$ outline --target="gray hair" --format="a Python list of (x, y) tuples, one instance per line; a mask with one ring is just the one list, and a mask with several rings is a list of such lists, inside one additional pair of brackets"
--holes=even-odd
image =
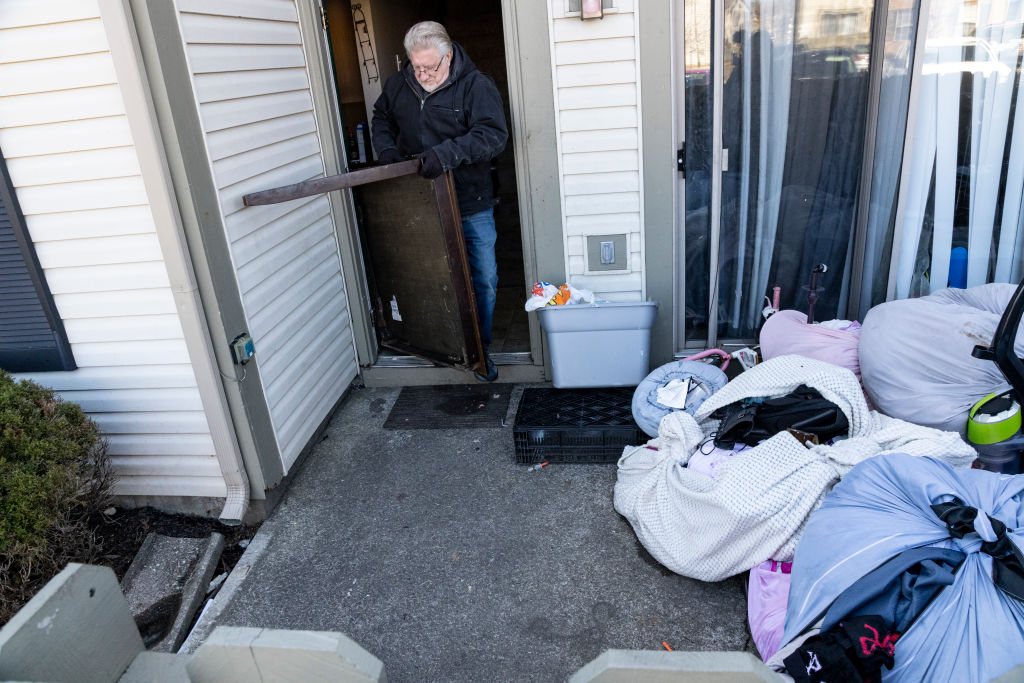
[(403, 43), (407, 54), (413, 51), (435, 48), (442, 57), (452, 49), (452, 42), (444, 26), (437, 22), (431, 21), (423, 21), (412, 26), (405, 35)]

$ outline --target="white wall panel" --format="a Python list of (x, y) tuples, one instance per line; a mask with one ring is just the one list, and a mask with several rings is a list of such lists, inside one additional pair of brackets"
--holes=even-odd
[(566, 216), (583, 215), (592, 215), (639, 212), (640, 208), (640, 192), (617, 192), (599, 194), (572, 196), (566, 198)]
[(300, 203), (293, 211), (263, 225), (257, 225), (257, 228), (236, 238), (234, 253), (240, 262), (248, 264), (277, 245), (287, 241), (294, 236), (294, 224), (308, 224), (330, 217), (330, 204), (323, 196), (312, 198), (304, 204)]
[(638, 112), (636, 106), (610, 106), (616, 103), (607, 103), (605, 107), (586, 109), (559, 111), (559, 127), (563, 134), (567, 131), (588, 131), (621, 128), (636, 127), (638, 123)]
[[(107, 51), (107, 38), (102, 22), (98, 17), (77, 21), (49, 22), (18, 28), (11, 28), (4, 33), (4, 40), (0, 45), (0, 63), (7, 63), (76, 55)], [(5, 14), (10, 11), (11, 3), (6, 2), (0, 15), (0, 26), (6, 21)]]
[(266, 144), (297, 137), (305, 133), (316, 131), (316, 123), (311, 111), (302, 111), (293, 115), (255, 122), (247, 126), (240, 126), (220, 131), (215, 135), (207, 135), (207, 144), (211, 159), (215, 161), (251, 149), (253, 139), (262, 140)]
[(309, 88), (308, 75), (303, 68), (282, 68), (280, 69), (234, 72), (220, 72), (196, 74), (195, 79), (196, 94), (200, 103), (217, 101), (226, 97), (237, 98), (256, 96), (268, 92), (285, 92)]
[[(276, 270), (267, 277), (245, 293), (245, 297), (250, 303), (247, 313), (252, 321), (258, 314), (266, 308), (274, 305), (284, 295), (284, 300), (289, 306), (292, 298), (284, 293), (290, 292), (294, 284), (300, 280), (310, 269), (316, 267), (311, 259), (295, 259)], [(329, 251), (333, 237), (328, 236), (310, 248), (310, 252), (322, 254)]]
[(114, 207), (99, 211), (87, 210), (35, 215), (31, 217), (29, 229), (35, 243), (73, 239), (80, 239), (121, 235), (133, 235), (156, 232), (153, 214), (147, 204), (140, 206)]
[(324, 176), (324, 168), (296, 8), (291, 0), (244, 2), (236, 0), (177, 0), (179, 18), (231, 255), (272, 420), (286, 471), (358, 371), (333, 216), (326, 198), (320, 197), (261, 207), (243, 207), (243, 194)]
[[(212, 101), (203, 105), (203, 122), (207, 133), (242, 125), (311, 110), (313, 104), (308, 89), (279, 92), (270, 94), (233, 99)], [(255, 145), (256, 140), (250, 139), (246, 150), (260, 145)]]
[[(95, 119), (79, 120), (67, 120), (56, 123), (36, 125), (24, 125), (12, 128), (6, 126), (0, 127), (0, 145), (6, 158), (11, 159), (20, 157), (96, 149), (101, 149), (131, 145), (132, 139), (126, 116), (122, 115)], [(39, 112), (38, 116), (43, 120), (51, 118), (51, 112)]]
[[(19, 177), (25, 185), (38, 185), (54, 183), (63, 183), (114, 177), (135, 176), (140, 174), (138, 159), (133, 147), (127, 146), (84, 151), (76, 151), (42, 157), (26, 157), (9, 159), (6, 163), (11, 174)], [(0, 105), (0, 120), (7, 120)]]
[(147, 340), (143, 341), (119, 342), (72, 342), (71, 344), (76, 362), (80, 368), (123, 365), (145, 366), (165, 364), (186, 364), (191, 361), (184, 340)]
[(552, 0), (549, 10), (553, 60), (552, 70), (558, 133), (560, 178), (567, 276), (573, 283), (592, 289), (606, 299), (637, 300), (645, 296), (642, 249), (630, 249), (624, 265), (631, 273), (586, 274), (584, 235), (625, 234), (629, 245), (643, 244), (643, 181), (640, 160), (641, 138), (637, 19), (633, 2), (621, 2), (600, 21), (580, 21), (577, 15), (567, 16), (563, 0)]
[(69, 338), (79, 343), (98, 342), (148, 341), (157, 340), (177, 340), (184, 336), (180, 321), (176, 312), (162, 315), (141, 315), (69, 319), (65, 321), (65, 328)]
[(4, 0), (3, 10), (0, 14), (0, 29), (48, 25), (81, 20), (95, 20), (99, 18), (99, 9), (96, 0), (48, 0), (44, 2), (37, 0)]
[(113, 412), (153, 412), (191, 410), (202, 410), (202, 403), (197, 389), (192, 388), (141, 389), (89, 390), (69, 392), (61, 392), (64, 397), (79, 403), (86, 412), (106, 413)]
[(630, 236), (639, 235), (640, 225), (640, 214), (638, 212), (625, 214), (607, 214), (587, 216), (568, 216), (566, 222), (566, 235), (599, 234), (606, 234), (625, 233)]
[(619, 106), (635, 105), (637, 101), (635, 83), (622, 84), (600, 85), (559, 88), (559, 106), (562, 111), (573, 109), (589, 109), (612, 104)]
[(239, 284), (243, 292), (247, 292), (271, 275), (277, 268), (296, 260), (307, 263), (313, 248), (321, 244), (333, 234), (333, 220), (329, 215), (319, 219), (295, 232), (287, 239), (273, 246), (236, 269)]
[(87, 119), (119, 115), (123, 110), (119, 88), (115, 83), (70, 91), (62, 90), (15, 95), (0, 98), (0, 116), (10, 126), (34, 125), (64, 121), (70, 112)]
[(191, 459), (193, 474), (208, 476), (219, 474), (219, 470), (212, 438), (208, 435), (178, 434), (173, 435), (130, 434), (107, 437), (108, 451), (112, 456), (127, 456), (118, 462), (123, 474), (177, 474), (178, 457), (182, 455), (205, 456)]
[[(135, 388), (141, 389), (179, 388), (197, 387), (196, 378), (189, 364), (169, 364), (140, 367), (134, 366), (113, 366), (86, 368), (80, 368), (74, 372), (54, 373), (27, 373), (19, 375), (19, 377), (43, 383), (58, 391), (68, 391)], [(101, 416), (105, 418), (116, 418), (118, 414)]]
[(636, 172), (628, 171), (624, 172), (594, 173), (567, 175), (564, 180), (566, 196), (603, 193), (608, 192), (639, 191), (639, 178)]
[(178, 7), (180, 11), (196, 14), (207, 14), (232, 17), (247, 17), (286, 21), (293, 21), (295, 16), (294, 7), (286, 0), (218, 0), (214, 2), (207, 0), (178, 0)]
[(223, 45), (197, 44), (189, 46), (189, 54), (194, 74), (218, 72), (247, 71), (261, 69), (276, 69), (306, 66), (301, 46), (281, 45), (241, 45), (235, 44)]
[(187, 13), (181, 16), (182, 37), (188, 43), (194, 45), (205, 43), (215, 44), (262, 45), (280, 44), (291, 45), (302, 45), (298, 25), (289, 21), (255, 19), (236, 16), (222, 16), (209, 14)]
[(566, 175), (571, 174), (603, 172), (635, 171), (639, 170), (639, 150), (621, 150), (613, 151), (578, 153), (566, 153), (562, 154), (563, 171)]
[(158, 315), (159, 314), (176, 314), (177, 310), (170, 288), (155, 288), (153, 289), (125, 290), (113, 292), (98, 292), (63, 294), (54, 296), (58, 308), (62, 313), (64, 321), (83, 318)]
[[(135, 263), (58, 268), (47, 271), (46, 276), (52, 294), (121, 291), (130, 283), (132, 289), (144, 289), (170, 287), (167, 272), (162, 262)], [(29, 219), (29, 228), (31, 233), (31, 219)]]
[(572, 153), (602, 151), (637, 150), (638, 132), (635, 127), (621, 129), (566, 132), (561, 133), (562, 149), (564, 153)]
[(226, 490), (213, 452), (213, 444), (157, 238), (156, 229), (96, 0), (3, 0), (0, 4), (0, 142), (31, 237), (69, 339), (78, 369), (69, 372), (27, 373), (17, 375), (54, 388), (67, 400), (79, 403), (97, 423), (108, 442), (118, 480), (117, 493), (130, 495), (223, 496)]
[(558, 66), (556, 70), (557, 79), (560, 87), (568, 87), (594, 85), (604, 85), (618, 83), (635, 83), (637, 78), (635, 60), (626, 60), (619, 62), (587, 63)]
[(319, 141), (313, 132), (301, 136), (273, 143), (260, 148), (239, 153), (214, 163), (214, 172), (219, 185), (228, 186), (268, 172), (290, 162), (318, 155), (320, 151)]
[[(631, 36), (622, 38), (615, 38), (603, 40), (592, 40), (565, 42), (556, 42), (554, 46), (554, 59), (556, 65), (598, 63), (631, 60), (635, 58), (636, 50), (636, 40)], [(565, 20), (579, 23), (579, 19), (575, 20)]]
[(96, 209), (115, 208), (125, 206), (135, 206), (149, 204), (141, 175), (123, 178), (118, 177), (87, 181), (37, 186), (18, 186), (19, 202), (25, 215)]
[(115, 495), (126, 496), (180, 496), (225, 497), (227, 492), (223, 477), (219, 476), (214, 477), (184, 476), (163, 474), (155, 476), (139, 475), (121, 477), (117, 482), (114, 488)]
[(581, 21), (577, 18), (574, 20), (554, 22), (554, 39), (556, 43), (562, 43), (600, 40), (619, 37), (632, 39), (634, 35), (634, 25), (632, 13), (610, 13), (598, 21)]
[(225, 217), (225, 228), (230, 240), (235, 242), (252, 233), (257, 232), (291, 213), (303, 210), (320, 197), (310, 197), (286, 202), (261, 206), (250, 207), (243, 213), (236, 212)]
[(109, 237), (98, 237), (39, 242), (36, 249), (36, 253), (43, 268), (60, 268), (80, 266), (90, 266), (103, 264), (132, 263), (140, 261), (162, 261), (162, 253), (155, 233), (145, 233), (138, 235), (121, 235)]
[(294, 280), (289, 290), (282, 292), (282, 296), (268, 299), (269, 303), (252, 312), (250, 316), (250, 322), (253, 329), (259, 329), (261, 333), (268, 334), (276, 327), (284, 322), (296, 310), (290, 301), (292, 296), (298, 295), (305, 291), (315, 291), (320, 288), (327, 285), (328, 280), (337, 274), (333, 266), (332, 260), (328, 255), (320, 264), (312, 265), (300, 279)]
[(103, 52), (50, 59), (26, 61), (17, 61), (12, 63), (0, 64), (0, 96), (22, 95), (113, 84), (117, 82), (112, 60), (109, 52)]
[(206, 423), (205, 416), (202, 411), (167, 411), (158, 413), (140, 412), (110, 413), (100, 414), (94, 419), (105, 432), (114, 432), (125, 435), (130, 434), (165, 434), (169, 435), (180, 434), (201, 433)]
[[(317, 153), (294, 161), (265, 173), (222, 188), (220, 195), (222, 210), (226, 217), (234, 213), (247, 210), (242, 201), (244, 195), (270, 187), (296, 183), (323, 176), (323, 166), (321, 154)], [(293, 203), (297, 206), (302, 203), (303, 198), (282, 204), (290, 208)]]

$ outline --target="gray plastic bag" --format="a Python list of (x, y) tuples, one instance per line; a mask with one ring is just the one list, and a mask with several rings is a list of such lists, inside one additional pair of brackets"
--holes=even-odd
[[(863, 386), (874, 406), (887, 415), (929, 427), (966, 434), (967, 415), (974, 404), (990, 393), (1000, 393), (1011, 388), (995, 362), (976, 359), (971, 355), (975, 345), (991, 345), (997, 325), (1017, 285), (997, 283), (965, 289), (945, 289), (924, 297), (883, 303), (871, 309), (862, 323), (859, 352)], [(1024, 337), (1019, 330), (1014, 352), (1024, 356)]]

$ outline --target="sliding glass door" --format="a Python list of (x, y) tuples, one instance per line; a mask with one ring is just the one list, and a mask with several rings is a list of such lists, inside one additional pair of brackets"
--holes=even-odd
[(766, 298), (779, 286), (783, 307), (805, 308), (810, 270), (819, 262), (827, 265), (815, 317), (862, 317), (869, 307), (887, 299), (921, 295), (948, 286), (971, 286), (993, 281), (1018, 282), (1024, 275), (1024, 114), (1017, 116), (1024, 37), (1024, 0), (682, 0), (684, 73), (676, 78), (685, 115), (685, 188), (678, 232), (680, 285), (678, 351), (728, 340), (755, 340)]
[[(822, 318), (833, 317), (844, 307), (862, 161), (873, 6), (871, 0), (720, 0), (711, 16), (719, 19), (686, 28), (686, 38), (695, 32), (720, 32), (721, 58), (715, 52), (715, 41), (704, 41), (711, 49), (695, 56), (685, 78), (687, 150), (685, 252), (687, 278), (682, 294), (688, 302), (685, 341), (690, 345), (756, 337), (766, 294), (778, 285), (784, 307), (801, 306), (807, 295), (804, 286), (814, 265), (822, 262), (830, 267), (816, 308)], [(686, 19), (696, 15), (700, 0), (687, 0)], [(720, 99), (720, 117), (711, 117), (716, 91)], [(685, 43), (688, 56), (704, 45)], [(720, 155), (717, 173), (712, 169), (716, 147)], [(699, 76), (707, 63), (707, 83)]]

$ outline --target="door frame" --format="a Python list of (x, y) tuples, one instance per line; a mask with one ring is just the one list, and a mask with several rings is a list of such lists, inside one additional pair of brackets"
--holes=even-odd
[(682, 245), (676, 234), (676, 218), (682, 197), (677, 195), (676, 151), (682, 138), (684, 129), (676, 130), (674, 101), (676, 94), (674, 68), (658, 68), (658, 65), (674, 65), (677, 47), (674, 22), (683, 20), (676, 13), (677, 0), (645, 0), (642, 6), (637, 2), (638, 21), (639, 63), (649, 67), (639, 70), (644, 196), (644, 252), (647, 299), (660, 302), (660, 312), (655, 321), (651, 336), (651, 367), (672, 361), (675, 349), (676, 308), (682, 298), (675, 295), (681, 291), (682, 273), (677, 272), (675, 253)]
[[(538, 280), (564, 281), (565, 274), (556, 150), (554, 102), (551, 69), (551, 52), (545, 0), (501, 0), (501, 7), (511, 112), (510, 131), (514, 148), (524, 267), (524, 294)], [(336, 90), (330, 50), (323, 22), (321, 0), (296, 0), (327, 175), (343, 173), (346, 169), (340, 111)], [(364, 264), (357, 230), (351, 190), (330, 193), (360, 366), (365, 369), (377, 362), (378, 354)], [(531, 365), (541, 367), (546, 363), (541, 330), (535, 316), (529, 318)], [(430, 371), (436, 368), (396, 368), (414, 381), (413, 370)]]

